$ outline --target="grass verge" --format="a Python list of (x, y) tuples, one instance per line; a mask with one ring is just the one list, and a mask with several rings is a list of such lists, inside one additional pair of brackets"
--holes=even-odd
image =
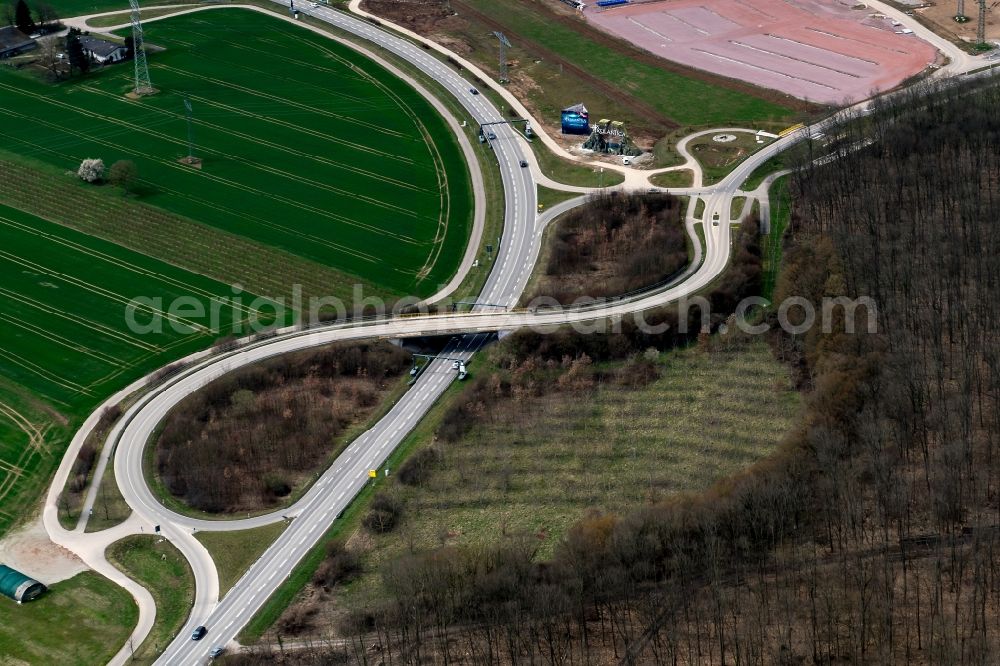
[(87, 533), (100, 531), (117, 525), (126, 520), (131, 514), (132, 510), (123, 497), (117, 482), (114, 467), (114, 454), (109, 460), (100, 484), (93, 508), (93, 512), (89, 518), (85, 529)]
[(784, 151), (775, 156), (770, 158), (753, 171), (740, 188), (745, 191), (754, 191), (771, 174), (786, 168), (787, 161)]
[[(131, 16), (130, 12), (123, 12), (115, 14), (92, 18), (86, 22), (89, 28), (104, 28), (117, 25), (128, 24)], [(161, 7), (141, 10), (141, 18), (145, 20), (163, 16), (187, 9), (187, 7), (181, 6), (174, 7)], [(157, 2), (157, 4), (166, 4), (161, 2)]]
[(199, 532), (194, 535), (210, 553), (218, 571), (221, 599), (246, 571), (277, 538), (288, 525), (284, 521), (249, 530), (217, 532)]
[(536, 139), (532, 142), (531, 146), (542, 172), (554, 181), (569, 185), (588, 187), (610, 187), (618, 185), (624, 182), (624, 175), (618, 171), (603, 167), (598, 164), (592, 165), (583, 165), (566, 160), (553, 154), (541, 141)]
[(138, 619), (138, 609), (133, 599), (125, 590), (98, 574), (88, 571), (51, 586), (46, 594), (31, 603), (19, 605), (6, 598), (0, 598), (0, 663), (48, 666), (53, 664), (86, 666), (107, 663), (126, 641)]
[(693, 187), (694, 175), (690, 169), (681, 169), (683, 170), (671, 171), (653, 175), (649, 178), (650, 184), (656, 187), (671, 188)]
[(537, 197), (539, 212), (543, 212), (548, 209), (557, 204), (580, 196), (580, 193), (556, 190), (539, 185), (537, 188)]
[(722, 143), (714, 141), (712, 136), (707, 135), (700, 138), (688, 146), (688, 150), (702, 166), (703, 185), (710, 185), (720, 182), (739, 164), (766, 145), (766, 143), (758, 144), (754, 133), (739, 132), (731, 135), (737, 137), (733, 141)]
[(135, 647), (130, 663), (151, 664), (178, 632), (188, 617), (194, 599), (195, 587), (194, 576), (188, 563), (176, 548), (163, 538), (150, 535), (132, 535), (114, 543), (106, 551), (107, 558), (124, 573), (150, 591), (156, 604), (156, 618), (151, 632), (141, 645)]
[(731, 202), (730, 219), (733, 220), (738, 220), (740, 214), (743, 210), (747, 197), (743, 196), (737, 196), (732, 198)]

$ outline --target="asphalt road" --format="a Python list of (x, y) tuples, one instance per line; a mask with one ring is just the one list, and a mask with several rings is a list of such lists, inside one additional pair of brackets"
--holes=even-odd
[[(489, 331), (594, 319), (595, 313), (565, 311), (545, 313), (484, 311), (400, 318), (361, 325), (345, 325), (277, 339), (240, 350), (224, 359), (210, 361), (162, 388), (134, 408), (133, 419), (123, 431), (114, 467), (124, 496), (135, 511), (148, 520), (163, 525), (165, 533), (191, 561), (196, 576), (197, 596), (193, 612), (181, 635), (169, 646), (160, 663), (189, 664), (201, 662), (213, 645), (224, 644), (234, 638), (368, 480), (367, 470), (381, 468), (382, 462), (417, 423), (455, 376), (448, 360), (431, 363), (417, 382), (376, 426), (353, 443), (297, 505), (282, 514), (292, 516), (291, 525), (223, 599), (217, 604), (218, 584), (213, 564), (191, 535), (191, 529), (238, 529), (282, 519), (279, 514), (226, 522), (196, 521), (170, 512), (158, 504), (147, 487), (141, 468), (142, 447), (171, 407), (193, 391), (235, 367), (276, 355), (337, 340)], [(704, 287), (723, 271), (729, 255), (729, 226), (727, 217), (724, 223), (707, 228), (706, 258), (697, 272), (682, 284), (636, 302), (608, 306), (600, 314), (621, 314), (669, 302)], [(533, 251), (519, 256), (511, 252), (486, 294), (515, 293), (523, 284), (521, 256), (534, 256)], [(460, 336), (446, 356), (468, 358), (481, 341), (475, 336)], [(707, 210), (728, 215), (732, 192), (720, 189), (707, 197)], [(200, 643), (189, 640), (190, 631), (200, 623), (208, 627), (208, 635)]]
[[(291, 510), (235, 523), (189, 520), (166, 510), (156, 501), (145, 482), (142, 470), (142, 449), (153, 429), (177, 400), (207, 382), (205, 377), (194, 376), (163, 392), (142, 409), (122, 434), (114, 467), (125, 499), (145, 519), (160, 525), (166, 536), (179, 546), (194, 568), (197, 592), (193, 611), (180, 635), (168, 647), (158, 663), (187, 664), (203, 662), (213, 646), (226, 644), (241, 630), (369, 480), (368, 471), (379, 467), (456, 377), (451, 361), (438, 359), (427, 365), (411, 388), (374, 427), (355, 440)], [(484, 303), (505, 306), (514, 305), (531, 272), (535, 231), (536, 189), (529, 170), (520, 166), (526, 149), (509, 125), (496, 125), (489, 128), (496, 138), (489, 141), (498, 159), (505, 197), (504, 233), (495, 255), (495, 262), (479, 300)], [(474, 85), (452, 69), (414, 45), (363, 20), (323, 7), (313, 9), (300, 3), (298, 9), (404, 58), (436, 81), (460, 102), (476, 124), (503, 120), (501, 114), (483, 94), (473, 94)], [(191, 535), (198, 529), (239, 529), (284, 519), (280, 515), (292, 517), (288, 528), (222, 600), (218, 603), (218, 578), (211, 558)], [(486, 338), (485, 334), (456, 337), (444, 351), (443, 356), (468, 360)], [(190, 640), (190, 633), (198, 624), (208, 627), (208, 636), (198, 642)], [(220, 368), (224, 372), (245, 361), (237, 356)]]
[[(624, 315), (665, 304), (703, 288), (723, 272), (728, 260), (730, 243), (729, 204), (747, 175), (771, 155), (770, 149), (756, 156), (716, 187), (703, 188), (706, 221), (719, 214), (719, 224), (705, 225), (705, 258), (696, 271), (680, 285), (631, 301), (607, 305), (598, 311), (511, 312), (482, 307), (467, 313), (407, 317), (361, 324), (345, 324), (278, 338), (246, 347), (220, 359), (211, 359), (148, 395), (125, 415), (114, 466), (124, 498), (144, 520), (161, 526), (163, 532), (191, 562), (197, 585), (195, 605), (183, 631), (168, 647), (158, 663), (177, 664), (203, 663), (212, 647), (232, 641), (368, 480), (368, 469), (381, 469), (381, 464), (456, 377), (449, 361), (433, 361), (414, 385), (376, 426), (352, 443), (300, 501), (287, 511), (243, 520), (227, 521), (199, 521), (173, 513), (158, 503), (147, 486), (142, 469), (142, 450), (162, 418), (184, 397), (234, 368), (279, 354), (336, 341), (377, 336), (406, 337), (449, 333), (459, 335), (444, 355), (455, 358), (469, 358), (483, 338), (460, 334), (589, 321), (597, 317)], [(540, 230), (536, 228), (533, 193), (525, 192), (531, 177), (519, 167), (507, 173), (519, 197), (508, 196), (508, 229), (482, 298), (483, 302), (512, 304), (523, 288), (537, 254)], [(291, 516), (290, 526), (219, 603), (218, 580), (212, 559), (192, 535), (195, 530), (213, 529), (236, 530), (282, 520), (282, 515)], [(519, 144), (498, 134), (496, 149), (499, 158)], [(197, 642), (190, 640), (190, 633), (198, 624), (208, 627), (207, 637)]]
[[(280, 337), (245, 347), (221, 358), (211, 358), (148, 394), (128, 411), (111, 437), (118, 442), (114, 465), (122, 494), (138, 516), (150, 526), (156, 524), (190, 561), (196, 580), (196, 600), (186, 625), (157, 663), (178, 664), (205, 663), (212, 646), (226, 644), (238, 634), (368, 480), (368, 469), (380, 469), (384, 460), (416, 424), (455, 377), (450, 361), (433, 361), (423, 372), (415, 384), (377, 425), (353, 442), (298, 503), (288, 510), (244, 520), (224, 521), (195, 520), (175, 513), (160, 505), (146, 484), (142, 466), (142, 450), (168, 411), (186, 396), (233, 369), (280, 354), (341, 340), (445, 334), (458, 336), (444, 353), (451, 358), (469, 358), (484, 338), (462, 334), (588, 321), (598, 317), (623, 315), (662, 305), (705, 287), (723, 271), (728, 260), (730, 243), (729, 204), (747, 175), (782, 147), (777, 143), (750, 159), (719, 185), (699, 190), (706, 203), (704, 218), (711, 221), (717, 211), (720, 223), (705, 225), (705, 259), (684, 283), (631, 301), (611, 304), (596, 311), (515, 312), (486, 307), (467, 313), (405, 317), (373, 322), (344, 324)], [(512, 188), (507, 197), (507, 228), (496, 263), (483, 291), (483, 302), (512, 305), (522, 290), (537, 256), (542, 218), (536, 220), (533, 188), (528, 171), (518, 167), (518, 140), (497, 132), (496, 153), (502, 164), (507, 160), (505, 186)], [(220, 602), (217, 574), (211, 557), (193, 535), (196, 530), (237, 530), (283, 520), (282, 515), (291, 517), (290, 525)], [(190, 632), (199, 624), (208, 627), (208, 636), (197, 642), (190, 640)], [(788, 137), (781, 142), (791, 145), (798, 137)], [(484, 103), (481, 94), (472, 103)]]

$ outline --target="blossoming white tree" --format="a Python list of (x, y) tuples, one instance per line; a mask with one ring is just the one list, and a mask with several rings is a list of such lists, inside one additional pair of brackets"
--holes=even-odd
[(82, 161), (77, 173), (78, 177), (89, 183), (94, 183), (103, 179), (105, 169), (104, 164), (102, 159), (97, 159), (87, 158)]

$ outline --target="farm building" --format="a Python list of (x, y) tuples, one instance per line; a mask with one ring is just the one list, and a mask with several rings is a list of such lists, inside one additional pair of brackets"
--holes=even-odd
[(43, 584), (5, 565), (0, 565), (0, 593), (20, 603), (32, 600), (41, 595), (47, 589)]
[(94, 61), (102, 65), (121, 61), (125, 59), (127, 54), (127, 48), (123, 45), (90, 36), (80, 36), (79, 41), (85, 53)]
[(37, 47), (37, 42), (19, 30), (14, 26), (0, 27), (0, 59), (14, 56)]

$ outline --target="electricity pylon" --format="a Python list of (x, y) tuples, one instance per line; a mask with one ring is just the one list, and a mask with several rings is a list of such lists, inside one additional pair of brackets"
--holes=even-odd
[(977, 44), (984, 44), (986, 40), (985, 29), (986, 9), (986, 0), (979, 0), (979, 11), (977, 33)]
[(512, 45), (502, 32), (496, 31), (492, 34), (496, 36), (499, 42), (499, 83), (509, 83), (508, 73), (507, 52), (507, 48), (511, 48)]
[(138, 0), (130, 0), (131, 12), (131, 21), (133, 44), (133, 52), (135, 75), (135, 84), (134, 93), (140, 96), (154, 93), (155, 91), (151, 84), (144, 45)]

